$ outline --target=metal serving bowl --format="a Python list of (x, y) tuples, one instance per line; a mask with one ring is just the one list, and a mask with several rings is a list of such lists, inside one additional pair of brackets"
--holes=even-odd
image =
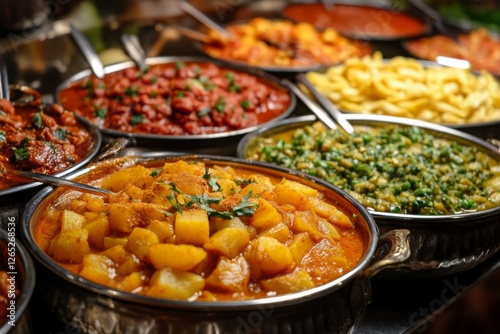
[[(340, 333), (352, 331), (360, 320), (370, 299), (370, 287), (369, 278), (388, 265), (403, 261), (408, 255), (406, 230), (398, 230), (380, 238), (373, 219), (366, 209), (348, 195), (324, 182), (290, 170), (259, 163), (247, 162), (241, 159), (212, 156), (159, 156), (155, 154), (153, 158), (143, 157), (124, 157), (109, 161), (105, 161), (71, 176), (75, 180), (86, 182), (108, 175), (126, 165), (141, 164), (151, 167), (163, 166), (165, 162), (181, 159), (187, 161), (199, 161), (220, 166), (232, 166), (279, 177), (285, 177), (317, 189), (325, 194), (348, 212), (360, 215), (357, 226), (365, 237), (366, 245), (363, 257), (357, 266), (343, 276), (322, 286), (295, 293), (251, 300), (209, 302), (169, 300), (128, 293), (94, 283), (70, 272), (58, 264), (41, 249), (33, 236), (40, 216), (48, 205), (62, 196), (72, 196), (65, 189), (48, 187), (40, 191), (28, 204), (22, 219), (22, 233), (35, 259), (43, 265), (47, 274), (46, 285), (41, 291), (59, 319), (87, 332), (118, 333), (139, 330), (143, 333), (191, 333), (195, 332), (240, 333), (252, 332), (297, 333)], [(385, 244), (386, 240), (393, 245), (391, 250), (383, 259), (371, 264), (378, 244)]]
[[(370, 211), (382, 233), (396, 229), (404, 228), (410, 230), (409, 236), (411, 251), (411, 255), (408, 260), (388, 270), (383, 271), (380, 275), (389, 278), (417, 278), (447, 275), (467, 270), (477, 265), (497, 252), (500, 248), (500, 206), (483, 211), (459, 214), (443, 215), (415, 215)], [(347, 118), (352, 125), (373, 126), (399, 125), (408, 126), (417, 126), (430, 131), (436, 136), (453, 140), (466, 144), (475, 146), (500, 161), (500, 153), (498, 148), (476, 137), (450, 128), (416, 120), (386, 116), (374, 115), (348, 114)], [(279, 122), (272, 126), (266, 127), (245, 136), (238, 145), (238, 156), (242, 158), (249, 158), (247, 151), (257, 137), (266, 137), (289, 130), (312, 124), (317, 120), (314, 116), (303, 116)]]
[[(7, 318), (1, 320), (5, 321), (0, 327), (0, 333), (4, 334), (7, 333), (34, 333), (29, 320), (29, 313), (27, 307), (30, 301), (35, 288), (36, 277), (34, 264), (28, 252), (16, 237), (16, 223), (13, 218), (6, 227), (0, 229), (0, 259), (2, 263), (2, 269), (8, 272), (9, 278), (13, 278), (13, 281), (8, 281), (9, 285), (9, 294), (12, 283), (14, 289), (19, 290), (19, 294), (12, 300), (15, 302), (13, 311), (7, 308)], [(6, 308), (12, 305), (7, 303)]]
[[(198, 135), (166, 135), (142, 133), (132, 133), (106, 128), (100, 128), (105, 138), (128, 137), (134, 138), (138, 146), (167, 150), (173, 150), (178, 152), (201, 153), (206, 153), (222, 155), (234, 155), (238, 140), (245, 134), (255, 130), (269, 123), (289, 116), (294, 109), (296, 104), (296, 97), (277, 78), (261, 70), (242, 67), (218, 61), (203, 57), (189, 57), (166, 56), (162, 57), (146, 58), (146, 64), (153, 65), (166, 64), (180, 62), (194, 62), (213, 63), (220, 67), (242, 72), (252, 75), (274, 86), (287, 91), (290, 99), (290, 103), (287, 109), (277, 117), (268, 122), (242, 129), (219, 133)], [(91, 76), (90, 70), (85, 70), (72, 76), (57, 87), (55, 99), (58, 99), (59, 92), (63, 89), (68, 87), (75, 82)], [(126, 69), (136, 67), (135, 63), (131, 61), (127, 61), (107, 66), (104, 68), (105, 74), (122, 71)], [(88, 119), (78, 115), (83, 122), (90, 123)]]
[[(13, 216), (18, 217), (20, 212), (31, 196), (41, 189), (42, 184), (38, 182), (28, 182), (11, 187), (0, 191), (0, 226), (5, 226), (8, 217)], [(93, 140), (88, 152), (81, 160), (68, 168), (54, 174), (54, 176), (61, 177), (65, 176), (88, 164), (98, 152), (101, 146), (102, 140), (102, 136), (99, 130), (93, 125), (82, 122), (80, 125), (89, 132)], [(11, 92), (14, 93), (14, 89), (22, 96), (20, 101), (13, 102), (14, 106), (29, 103), (35, 108), (43, 109), (49, 107), (48, 105), (41, 103), (41, 99), (39, 93), (30, 87), (24, 86), (12, 86)]]

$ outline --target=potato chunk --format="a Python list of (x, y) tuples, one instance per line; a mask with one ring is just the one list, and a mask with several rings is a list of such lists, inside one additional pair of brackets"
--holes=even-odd
[(314, 210), (319, 216), (324, 218), (328, 220), (332, 224), (336, 225), (343, 228), (352, 228), (353, 225), (351, 220), (341, 211), (334, 206), (316, 198), (311, 198), (311, 203)]
[(59, 234), (51, 241), (48, 253), (52, 255), (55, 260), (64, 262), (79, 263), (83, 260), (84, 256), (90, 253), (90, 249), (88, 241), (88, 231), (85, 229), (73, 229), (71, 230), (63, 231)]
[(70, 210), (64, 210), (60, 218), (61, 220), (61, 231), (67, 231), (77, 229), (81, 229), (86, 222), (86, 218), (82, 215)]
[(154, 273), (151, 278), (149, 288), (146, 294), (149, 296), (161, 298), (186, 300), (192, 297), (205, 286), (205, 281), (202, 277), (192, 273), (180, 271), (172, 268), (162, 268)]
[(284, 204), (288, 204), (293, 205), (296, 209), (301, 210), (310, 210), (312, 206), (309, 198), (317, 193), (317, 190), (314, 189), (293, 181), (283, 179), (280, 183), (275, 186), (275, 201), (280, 205)]
[(142, 189), (148, 186), (152, 183), (154, 179), (151, 175), (151, 171), (145, 167), (141, 165), (138, 165), (119, 171), (110, 175), (103, 179), (101, 186), (103, 189), (107, 189), (116, 192), (123, 190), (130, 184)]
[(213, 234), (210, 238), (204, 245), (205, 249), (216, 253), (224, 256), (231, 259), (239, 255), (248, 245), (250, 241), (249, 236), (247, 231), (242, 229), (229, 227), (221, 230)]
[(109, 258), (103, 255), (93, 254), (87, 254), (83, 259), (82, 264), (82, 268), (79, 274), (82, 277), (95, 282), (99, 284), (106, 285), (114, 278), (114, 265), (113, 261)]
[(268, 229), (282, 222), (282, 217), (275, 207), (271, 203), (266, 200), (262, 198), (258, 198), (258, 206), (250, 220), (250, 224), (256, 228), (261, 230)]
[(102, 216), (86, 224), (85, 227), (89, 232), (88, 237), (89, 244), (93, 247), (99, 249), (103, 249), (103, 241), (105, 237), (109, 236), (110, 230), (109, 224), (108, 220), (106, 216)]
[(300, 264), (303, 258), (310, 250), (316, 243), (311, 239), (310, 234), (306, 232), (302, 232), (293, 236), (288, 246), (289, 249), (292, 255), (292, 257), (295, 263)]
[(228, 259), (224, 257), (221, 257), (215, 268), (206, 280), (207, 287), (213, 288), (221, 291), (230, 292), (244, 292), (248, 290), (248, 285), (250, 278), (250, 270), (249, 265), (243, 256), (240, 256), (233, 259)]
[(261, 283), (264, 288), (269, 291), (274, 291), (281, 294), (287, 293), (291, 293), (300, 291), (315, 287), (311, 277), (305, 270), (299, 269), (291, 273), (274, 277), (269, 279), (262, 280)]
[(190, 270), (199, 264), (207, 256), (207, 252), (202, 248), (191, 245), (177, 245), (164, 243), (162, 244), (157, 244), (148, 248), (148, 257), (155, 269), (160, 269), (165, 267), (169, 267), (180, 270), (186, 271)]
[(253, 277), (258, 278), (279, 273), (292, 267), (293, 263), (293, 259), (290, 251), (284, 244), (273, 238), (264, 236), (260, 236), (251, 243), (251, 247), (246, 260), (249, 262), (252, 274)]
[(176, 243), (181, 244), (191, 244), (201, 246), (209, 239), (209, 219), (206, 211), (201, 209), (188, 209), (190, 210), (185, 210), (181, 213), (177, 211), (175, 217), (174, 230), (176, 237)]
[(157, 235), (153, 232), (147, 229), (143, 228), (135, 227), (129, 236), (126, 244), (125, 245), (125, 249), (136, 255), (139, 259), (144, 260), (146, 259), (148, 252), (148, 248), (159, 243)]

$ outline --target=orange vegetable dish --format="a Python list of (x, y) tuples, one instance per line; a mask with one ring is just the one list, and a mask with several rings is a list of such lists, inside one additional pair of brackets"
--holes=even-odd
[(465, 34), (461, 34), (459, 37), (460, 44), (458, 44), (450, 38), (443, 35), (439, 35), (408, 41), (406, 45), (409, 52), (422, 59), (435, 60), (437, 56), (445, 56), (455, 58), (468, 60), (471, 64), (472, 69), (477, 70), (485, 70), (495, 75), (500, 75), (500, 40), (489, 35), (487, 29), (477, 29)]
[(312, 25), (308, 23), (296, 23), (286, 20), (270, 20), (263, 18), (254, 18), (247, 24), (231, 25), (226, 28), (236, 37), (232, 39), (225, 38), (212, 30), (209, 34), (209, 40), (204, 45), (205, 52), (215, 58), (237, 61), (259, 66), (282, 67), (305, 67), (337, 64), (351, 57), (362, 56), (371, 53), (371, 48), (365, 43), (348, 39), (338, 34), (336, 30), (329, 28), (319, 31)]
[(62, 266), (88, 280), (123, 291), (159, 298), (195, 301), (244, 300), (295, 292), (324, 284), (347, 273), (361, 260), (366, 248), (365, 239), (356, 224), (358, 217), (344, 213), (323, 192), (297, 181), (264, 174), (238, 167), (211, 165), (205, 163), (180, 161), (166, 163), (159, 169), (138, 165), (120, 170), (97, 181), (101, 187), (115, 192), (108, 198), (85, 194), (64, 200), (56, 200), (47, 205), (36, 227), (35, 238), (42, 249)]

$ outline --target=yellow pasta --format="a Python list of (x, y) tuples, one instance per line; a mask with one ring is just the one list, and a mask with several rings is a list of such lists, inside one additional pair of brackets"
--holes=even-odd
[(412, 118), (444, 124), (457, 124), (478, 123), (500, 119), (500, 84), (488, 71), (475, 74), (467, 70), (447, 67), (426, 67), (416, 59), (401, 57), (385, 60), (379, 51), (372, 55), (359, 58), (351, 58), (341, 65), (332, 67), (323, 72), (310, 72), (305, 75), (312, 84), (342, 110), (347, 112), (380, 114)]

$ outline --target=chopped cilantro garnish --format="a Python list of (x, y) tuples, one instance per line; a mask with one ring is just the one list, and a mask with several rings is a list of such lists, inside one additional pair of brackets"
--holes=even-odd
[(5, 133), (2, 131), (0, 131), (0, 141), (6, 141)]
[(201, 118), (202, 117), (210, 113), (211, 109), (210, 107), (203, 107), (198, 111), (197, 116)]
[(136, 125), (142, 123), (143, 119), (143, 115), (141, 114), (133, 114), (130, 120), (130, 124), (132, 125)]
[(64, 141), (67, 139), (67, 134), (70, 133), (66, 130), (62, 128), (56, 128), (58, 129), (54, 130), (54, 136), (59, 139), (59, 140)]
[(138, 96), (139, 87), (131, 85), (126, 88), (124, 93), (129, 96), (132, 97)]
[(218, 112), (223, 112), (225, 108), (226, 104), (226, 101), (223, 96), (219, 97), (214, 107)]
[(180, 98), (184, 97), (184, 92), (182, 91), (177, 91), (175, 94), (175, 96)]
[(40, 111), (40, 112), (35, 113), (31, 121), (31, 124), (34, 128), (39, 129), (43, 128), (42, 113), (44, 113)]
[(97, 109), (94, 113), (94, 117), (99, 117), (97, 118), (105, 119), (107, 114), (107, 110), (103, 108), (99, 108), (101, 109)]
[(240, 104), (243, 109), (245, 109), (249, 108), (250, 104), (250, 102), (249, 101), (245, 99), (246, 100), (241, 101), (241, 103)]

